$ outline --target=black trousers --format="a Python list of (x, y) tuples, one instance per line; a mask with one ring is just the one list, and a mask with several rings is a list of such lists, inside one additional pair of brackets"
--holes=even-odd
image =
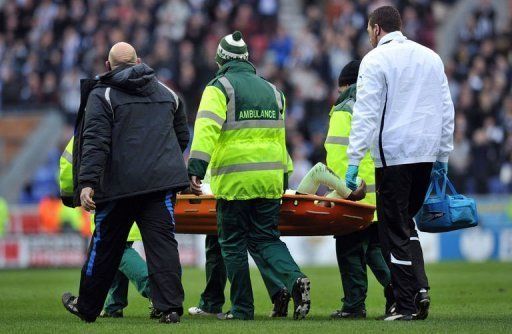
[(183, 311), (182, 306), (184, 295), (181, 279), (181, 268), (176, 240), (174, 236), (174, 207), (175, 197), (172, 192), (156, 192), (154, 193), (98, 204), (95, 216), (95, 228), (88, 252), (87, 260), (82, 269), (78, 302), (78, 308), (81, 314), (90, 321), (94, 320), (101, 312), (104, 302), (120, 263), (131, 226), (135, 220), (141, 232), (147, 259), (150, 289), (151, 290), (153, 306), (160, 311), (176, 311), (181, 315)]
[(409, 315), (417, 312), (414, 300), (415, 294), (422, 288), (428, 289), (428, 281), (425, 273), (423, 255), (421, 247), (413, 218), (422, 206), (429, 185), (432, 163), (420, 163), (376, 168), (377, 204), (377, 210), (379, 222), (379, 236), (382, 244), (384, 256), (390, 267), (392, 283), (397, 304), (397, 313)]

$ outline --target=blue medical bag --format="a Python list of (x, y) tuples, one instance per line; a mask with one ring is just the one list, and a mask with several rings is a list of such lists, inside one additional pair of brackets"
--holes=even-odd
[[(478, 215), (475, 200), (457, 193), (457, 192), (445, 173), (434, 172), (432, 176), (431, 183), (428, 189), (424, 203), (422, 207), (415, 218), (417, 226), (420, 231), (434, 233), (444, 232), (477, 226), (478, 224)], [(447, 185), (451, 192), (450, 196), (446, 192)]]

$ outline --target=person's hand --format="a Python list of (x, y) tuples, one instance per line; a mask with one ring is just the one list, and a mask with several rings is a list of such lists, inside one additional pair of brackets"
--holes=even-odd
[(82, 189), (80, 196), (81, 205), (85, 210), (89, 212), (96, 209), (95, 202), (93, 201), (94, 191), (91, 187), (86, 187)]
[(358, 173), (358, 166), (353, 165), (349, 165), (345, 176), (346, 186), (353, 191), (357, 189), (357, 183), (356, 181)]
[(446, 162), (442, 162), (436, 161), (433, 166), (432, 174), (436, 174), (437, 173), (441, 175), (446, 175), (448, 171), (448, 163)]
[(347, 199), (353, 201), (359, 201), (365, 198), (367, 190), (366, 184), (364, 180), (361, 180), (361, 183), (357, 189), (353, 191), (352, 192)]
[(190, 190), (191, 190), (193, 194), (198, 195), (196, 196), (202, 195), (201, 185), (201, 181), (199, 177), (194, 175), (192, 175), (190, 181)]

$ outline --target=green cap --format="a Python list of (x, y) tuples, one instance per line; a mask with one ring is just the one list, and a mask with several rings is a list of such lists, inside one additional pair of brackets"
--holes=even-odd
[(222, 38), (218, 46), (216, 56), (216, 62), (222, 65), (227, 62), (231, 60), (237, 59), (242, 60), (248, 60), (248, 55), (249, 57), (247, 46), (245, 42), (242, 37), (242, 32), (238, 31), (233, 32), (235, 33), (229, 34)]

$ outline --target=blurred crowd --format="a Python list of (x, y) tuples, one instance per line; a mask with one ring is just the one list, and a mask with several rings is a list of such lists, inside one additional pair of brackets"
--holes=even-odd
[(481, 193), (510, 193), (512, 189), (512, 95), (511, 87), (512, 71), (512, 50), (511, 46), (512, 34), (510, 18), (504, 30), (497, 30), (496, 20), (497, 14), (490, 1), (481, 1), (460, 29), (455, 53), (445, 65), (446, 72), (450, 83), (450, 88), (456, 109), (455, 145), (450, 160), (450, 175), (460, 192)]
[[(436, 20), (433, 11), (433, 4), (440, 1), (420, 0), (397, 0), (393, 1), (349, 0), (303, 1), (299, 13), (302, 30), (292, 34), (289, 27), (296, 27), (278, 17), (287, 1), (281, 0), (62, 0), (6, 0), (0, 10), (0, 103), (4, 109), (13, 106), (23, 109), (45, 106), (58, 106), (72, 125), (79, 102), (79, 79), (104, 72), (104, 61), (111, 45), (122, 40), (133, 43), (143, 61), (155, 69), (159, 78), (182, 94), (186, 103), (190, 122), (192, 127), (203, 88), (214, 75), (217, 68), (214, 58), (219, 38), (235, 30), (240, 30), (249, 46), (250, 56), (260, 75), (273, 82), (286, 93), (288, 145), (295, 164), (295, 173), (289, 182), (294, 187), (314, 163), (325, 159), (324, 142), (330, 107), (337, 97), (337, 77), (342, 67), (353, 58), (361, 59), (370, 49), (366, 32), (367, 15), (373, 8), (390, 3), (398, 7), (403, 16), (405, 36), (434, 49)], [(446, 65), (457, 113), (456, 144), (450, 163), (451, 174), (460, 192), (502, 192), (512, 189), (512, 116), (510, 31), (497, 31), (495, 9), (482, 0), (461, 29), (456, 52)], [(50, 164), (41, 175), (52, 174)], [(454, 1), (444, 0), (448, 6)], [(298, 5), (302, 2), (290, 1)]]

